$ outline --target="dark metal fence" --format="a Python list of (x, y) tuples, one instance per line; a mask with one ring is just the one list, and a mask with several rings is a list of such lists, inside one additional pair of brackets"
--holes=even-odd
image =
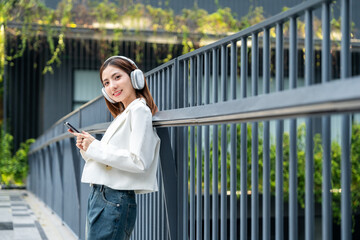
[[(350, 114), (360, 111), (360, 77), (350, 78), (350, 41), (349, 0), (342, 0), (341, 80), (331, 81), (330, 56), (330, 0), (311, 0), (236, 34), (172, 60), (165, 64), (146, 73), (151, 92), (160, 111), (152, 120), (162, 141), (158, 176), (160, 192), (136, 196), (139, 209), (136, 226), (131, 239), (319, 239), (333, 239), (331, 165), (331, 114), (342, 114), (341, 150), (341, 239), (352, 239), (350, 134)], [(60, 120), (31, 146), (29, 189), (45, 202), (80, 238), (84, 238), (86, 203), (89, 187), (79, 182), (83, 164), (74, 142), (62, 124), (65, 120), (100, 137), (112, 119), (100, 97)], [(320, 215), (315, 197), (314, 135), (316, 118), (322, 117), (321, 124), (323, 156), (321, 175), (322, 201)], [(314, 85), (314, 55), (313, 12), (317, 9), (322, 9), (322, 30), (321, 83)], [(305, 138), (304, 211), (298, 205), (299, 178), (297, 129), (301, 121), (305, 122)], [(297, 20), (305, 17), (305, 86), (298, 87), (298, 65)], [(289, 89), (284, 90), (284, 26), (289, 26), (289, 77)], [(284, 123), (289, 125), (289, 161), (285, 165), (284, 156)], [(270, 67), (275, 64), (276, 91), (270, 92)], [(269, 33), (275, 29), (276, 35), (276, 45), (272, 46)], [(275, 47), (275, 62), (270, 59), (270, 49)], [(261, 65), (263, 92), (259, 92), (260, 70)], [(289, 182), (284, 182), (284, 171), (288, 171)], [(246, 86), (250, 75), (251, 86)], [(263, 57), (259, 59), (260, 49)], [(317, 219), (322, 219), (319, 226)]]

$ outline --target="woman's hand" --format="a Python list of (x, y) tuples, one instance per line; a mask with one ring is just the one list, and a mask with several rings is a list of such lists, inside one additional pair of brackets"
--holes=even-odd
[(77, 133), (73, 132), (70, 130), (67, 131), (69, 132), (77, 137), (76, 144), (76, 146), (80, 149), (84, 151), (88, 151), (87, 150), (89, 146), (95, 139), (93, 136), (88, 133), (84, 131), (80, 132), (82, 133)]

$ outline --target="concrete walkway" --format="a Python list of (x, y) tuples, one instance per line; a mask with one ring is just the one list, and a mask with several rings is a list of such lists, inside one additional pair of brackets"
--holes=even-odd
[(42, 202), (31, 193), (25, 190), (0, 190), (0, 239), (3, 240), (50, 240), (75, 240), (77, 238), (69, 228), (63, 225), (61, 219), (57, 216)]

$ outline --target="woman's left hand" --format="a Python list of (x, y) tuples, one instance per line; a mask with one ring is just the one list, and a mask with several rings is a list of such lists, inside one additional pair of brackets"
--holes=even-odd
[(84, 151), (88, 151), (87, 150), (89, 146), (95, 139), (94, 137), (87, 132), (83, 131), (80, 133), (75, 133), (70, 130), (68, 131), (77, 137), (76, 146), (80, 149)]

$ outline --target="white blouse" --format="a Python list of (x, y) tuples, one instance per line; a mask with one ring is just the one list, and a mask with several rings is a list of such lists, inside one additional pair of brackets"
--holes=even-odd
[(156, 174), (158, 164), (160, 145), (160, 140), (155, 130), (152, 125), (152, 114), (144, 99), (138, 98), (129, 104), (127, 108), (117, 117), (113, 121), (108, 128), (101, 140), (94, 140), (89, 146), (86, 152), (80, 151), (82, 156), (86, 162), (83, 171), (81, 182), (104, 185), (114, 189), (125, 190), (135, 190), (136, 193), (146, 193), (158, 190)]

